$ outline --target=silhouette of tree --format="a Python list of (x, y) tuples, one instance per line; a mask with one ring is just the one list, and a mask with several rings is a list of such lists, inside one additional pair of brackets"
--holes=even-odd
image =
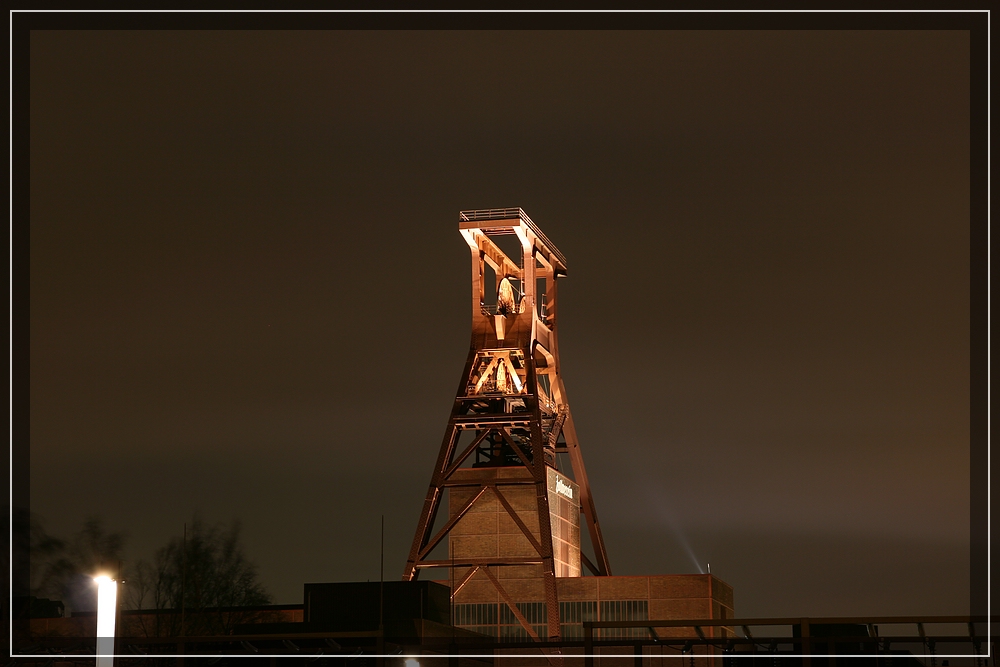
[(39, 516), (33, 515), (29, 518), (30, 594), (36, 597), (45, 597), (62, 600), (73, 611), (96, 611), (97, 598), (93, 578), (98, 572), (105, 572), (117, 577), (121, 556), (127, 537), (124, 532), (108, 532), (101, 519), (94, 517), (87, 519), (82, 528), (67, 541), (47, 533)]
[(61, 598), (65, 582), (65, 571), (70, 567), (66, 541), (48, 534), (38, 516), (32, 513), (28, 519), (27, 533), (28, 537), (28, 552), (31, 565), (29, 571), (29, 594), (36, 597), (57, 597)]
[(267, 616), (265, 612), (245, 608), (270, 604), (272, 599), (259, 580), (256, 566), (246, 557), (240, 538), (240, 523), (234, 520), (228, 527), (220, 525), (208, 526), (197, 517), (187, 528), (186, 537), (176, 536), (156, 552), (152, 562), (140, 561), (130, 572), (125, 590), (126, 606), (133, 609), (151, 609), (162, 613), (138, 615), (133, 618), (138, 627), (128, 629), (144, 636), (198, 636), (228, 634), (239, 624), (262, 621)]

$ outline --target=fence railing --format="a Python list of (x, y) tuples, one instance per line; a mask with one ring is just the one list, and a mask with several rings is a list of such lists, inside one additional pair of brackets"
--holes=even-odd
[[(199, 637), (120, 637), (116, 653), (128, 660), (181, 657), (214, 659), (223, 656), (289, 657), (315, 659), (321, 656), (353, 659), (378, 655), (399, 655), (404, 645), (410, 654), (418, 647), (423, 654), (505, 657), (505, 650), (527, 655), (558, 654), (566, 660), (564, 667), (582, 664), (593, 667), (595, 656), (621, 661), (630, 652), (636, 667), (682, 665), (688, 662), (652, 663), (653, 657), (676, 658), (680, 656), (721, 661), (721, 665), (754, 665), (739, 660), (755, 656), (767, 659), (767, 664), (812, 666), (866, 664), (860, 661), (841, 663), (840, 658), (863, 657), (879, 667), (908, 664), (908, 658), (925, 658), (924, 665), (942, 665), (945, 658), (953, 665), (993, 665), (992, 634), (986, 616), (791, 618), (582, 621), (583, 635), (547, 641), (521, 640), (515, 637), (495, 638), (453, 627), (449, 632), (425, 636), (412, 625), (408, 636), (388, 637), (375, 630), (285, 632), (270, 626), (258, 633)], [(15, 639), (11, 664), (51, 665), (57, 659), (79, 662), (94, 655), (94, 637), (24, 635)], [(647, 637), (595, 637), (596, 630), (642, 628), (648, 630)], [(839, 625), (863, 628), (863, 633), (835, 637), (829, 631)], [(842, 650), (846, 644), (855, 647), (853, 653)], [(632, 648), (623, 656), (621, 647)]]
[[(595, 648), (602, 646), (631, 645), (639, 646), (635, 639), (624, 640), (595, 637), (595, 630), (631, 628), (646, 628), (650, 637), (641, 643), (677, 647), (683, 653), (693, 653), (695, 647), (703, 647), (707, 651), (721, 650), (721, 656), (757, 653), (802, 656), (807, 662), (809, 657), (867, 657), (890, 654), (892, 645), (920, 645), (924, 650), (920, 655), (936, 658), (972, 658), (977, 661), (991, 654), (991, 635), (987, 617), (956, 616), (916, 617), (900, 617), (767, 618), (749, 619), (591, 621), (583, 622), (585, 666), (592, 667)], [(944, 653), (935, 651), (939, 644), (968, 646), (968, 653)], [(961, 626), (964, 630), (958, 634), (929, 631), (928, 626), (935, 625)], [(785, 626), (790, 634), (752, 631), (754, 627)], [(886, 626), (908, 626), (916, 634), (886, 633)], [(846, 626), (864, 627), (864, 634), (837, 635)], [(665, 630), (689, 629), (685, 636), (659, 634), (656, 629)], [(858, 649), (843, 651), (844, 646)], [(822, 635), (812, 632), (823, 629)]]
[(523, 210), (518, 207), (512, 208), (497, 208), (460, 211), (460, 220), (465, 221), (490, 220), (510, 219), (517, 218), (530, 220)]
[(460, 221), (465, 222), (512, 219), (517, 218), (524, 222), (543, 243), (558, 259), (565, 268), (567, 265), (565, 257), (519, 206), (513, 208), (497, 208), (460, 211)]

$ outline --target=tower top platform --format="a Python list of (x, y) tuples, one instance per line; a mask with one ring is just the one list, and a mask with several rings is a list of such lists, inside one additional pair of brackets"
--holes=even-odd
[(514, 233), (515, 228), (527, 227), (540, 244), (560, 276), (566, 276), (567, 265), (565, 257), (520, 207), (502, 208), (467, 210), (460, 211), (459, 230), (476, 229), (488, 234), (507, 234)]

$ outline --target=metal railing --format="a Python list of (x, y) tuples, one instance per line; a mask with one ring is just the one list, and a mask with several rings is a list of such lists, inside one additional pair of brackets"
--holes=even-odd
[(460, 211), (460, 221), (466, 221), (489, 220), (496, 220), (517, 218), (530, 220), (521, 208), (516, 207), (512, 208), (497, 208)]
[[(703, 647), (704, 652), (722, 656), (761, 654), (804, 657), (869, 657), (890, 654), (892, 645), (918, 645), (922, 647), (921, 656), (936, 658), (972, 658), (977, 660), (991, 655), (992, 639), (986, 617), (956, 616), (932, 617), (871, 617), (722, 619), (688, 620), (587, 621), (583, 623), (585, 667), (593, 667), (594, 650), (601, 646), (629, 646), (654, 645), (677, 648), (682, 653), (693, 654), (695, 647)], [(595, 629), (646, 628), (650, 638), (640, 641), (632, 640), (595, 638)], [(832, 636), (812, 634), (810, 628), (852, 625), (865, 628), (865, 635)], [(958, 635), (927, 632), (927, 625), (962, 625), (967, 632)], [(914, 627), (916, 634), (880, 634), (879, 625), (908, 625)], [(962, 654), (935, 652), (938, 644), (964, 645), (972, 650)], [(791, 634), (755, 633), (750, 629), (754, 627), (785, 626)], [(686, 636), (659, 636), (656, 629), (690, 629)], [(838, 650), (838, 645), (859, 647), (856, 652)], [(709, 629), (721, 628), (720, 637)], [(734, 628), (739, 628), (743, 635), (738, 634)]]
[[(387, 653), (385, 644), (406, 645), (409, 652), (431, 653), (477, 656), (487, 660), (504, 657), (504, 651), (541, 656), (545, 650), (560, 655), (566, 667), (582, 664), (593, 667), (595, 657), (620, 661), (630, 657), (619, 650), (628, 646), (636, 667), (683, 665), (677, 656), (694, 659), (722, 660), (706, 664), (753, 665), (738, 659), (767, 658), (766, 665), (807, 665), (834, 664), (866, 664), (859, 662), (840, 663), (840, 659), (853, 656), (876, 659), (868, 663), (882, 667), (904, 664), (908, 658), (923, 658), (926, 665), (941, 665), (946, 658), (953, 667), (963, 664), (983, 666), (984, 658), (994, 658), (991, 634), (985, 616), (917, 617), (797, 618), (713, 619), (606, 621), (584, 621), (582, 642), (577, 636), (542, 642), (485, 636), (455, 628), (448, 634), (422, 637), (413, 626), (406, 637), (385, 637), (376, 630), (276, 632), (198, 637), (120, 637), (119, 657), (137, 661), (155, 658), (240, 656), (314, 658), (321, 656), (356, 658)], [(15, 663), (50, 664), (59, 657), (79, 661), (94, 654), (93, 637), (53, 636), (25, 636), (14, 639)], [(595, 630), (640, 627), (649, 630), (649, 637), (595, 638)], [(828, 636), (814, 633), (822, 626), (853, 625), (865, 631), (853, 636)], [(847, 643), (861, 649), (852, 654), (841, 650)], [(886, 626), (901, 626), (917, 634), (906, 634)], [(714, 628), (725, 628), (724, 636), (715, 636)], [(656, 657), (673, 659), (669, 662), (653, 663)], [(905, 647), (920, 647), (906, 655)], [(947, 631), (931, 626), (951, 625)], [(677, 637), (677, 630), (688, 630)]]
[(525, 223), (550, 251), (556, 256), (563, 266), (567, 267), (566, 258), (519, 206), (512, 208), (499, 208), (468, 210), (460, 211), (460, 221), (464, 222), (496, 220), (518, 219)]

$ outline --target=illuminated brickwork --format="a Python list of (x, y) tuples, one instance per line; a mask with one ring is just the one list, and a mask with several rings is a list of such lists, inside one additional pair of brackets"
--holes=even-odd
[[(732, 587), (712, 575), (653, 575), (562, 578), (556, 579), (559, 590), (561, 633), (565, 639), (582, 638), (584, 621), (610, 621), (623, 620), (722, 619), (734, 617)], [(457, 597), (454, 609), (454, 624), (465, 629), (500, 638), (525, 637), (526, 633), (502, 600), (476, 600), (474, 595), (466, 594)], [(544, 606), (537, 602), (523, 602), (518, 600), (515, 605), (532, 624), (542, 628), (547, 620)], [(597, 630), (596, 638), (649, 638), (649, 630), (643, 628)], [(690, 628), (659, 628), (658, 637), (682, 637), (695, 636)], [(723, 629), (704, 628), (706, 634), (718, 633), (722, 637)]]

